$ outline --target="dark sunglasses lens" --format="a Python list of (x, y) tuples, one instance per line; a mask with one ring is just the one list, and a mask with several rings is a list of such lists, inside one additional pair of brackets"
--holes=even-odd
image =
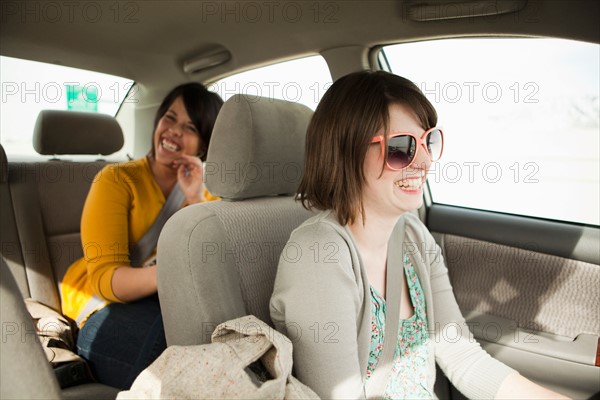
[(428, 150), (431, 156), (432, 161), (436, 161), (440, 159), (443, 147), (443, 137), (441, 131), (438, 129), (433, 129), (427, 136), (426, 141)]
[(404, 135), (393, 137), (388, 139), (388, 154), (387, 154), (389, 166), (395, 169), (400, 169), (408, 166), (412, 162), (416, 152), (416, 140), (411, 136)]

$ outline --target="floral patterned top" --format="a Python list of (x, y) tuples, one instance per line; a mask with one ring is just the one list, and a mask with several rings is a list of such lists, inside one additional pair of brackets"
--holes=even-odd
[[(400, 322), (397, 347), (395, 352), (391, 378), (388, 383), (383, 398), (390, 399), (429, 399), (434, 398), (432, 388), (427, 388), (428, 376), (428, 361), (430, 349), (430, 340), (427, 325), (425, 301), (421, 285), (407, 254), (404, 254), (404, 270), (414, 311), (413, 316)], [(383, 336), (385, 329), (385, 318), (386, 306), (385, 301), (371, 285), (370, 290), (372, 307), (371, 346), (366, 376), (368, 380), (375, 369), (382, 350)]]

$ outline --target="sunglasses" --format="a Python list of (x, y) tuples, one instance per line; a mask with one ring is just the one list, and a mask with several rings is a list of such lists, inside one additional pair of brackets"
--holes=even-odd
[[(387, 166), (393, 170), (400, 170), (405, 168), (412, 164), (416, 157), (420, 148), (423, 147), (430, 160), (433, 162), (439, 160), (442, 154), (443, 148), (443, 134), (440, 128), (434, 127), (424, 132), (420, 137), (412, 133), (397, 132), (389, 135), (387, 141)], [(373, 138), (371, 143), (381, 143), (382, 158), (385, 156), (384, 136), (380, 135)]]

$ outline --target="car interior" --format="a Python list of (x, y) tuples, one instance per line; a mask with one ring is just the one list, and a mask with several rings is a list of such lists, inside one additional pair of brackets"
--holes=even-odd
[[(435, 75), (423, 88), (447, 126), (446, 141), (491, 150), (499, 143), (519, 148), (511, 162), (486, 154), (466, 165), (448, 149), (450, 163), (430, 180), (418, 215), (441, 246), (457, 301), (473, 335), (487, 352), (533, 381), (575, 399), (600, 398), (600, 203), (599, 86), (600, 2), (589, 0), (452, 0), (170, 1), (50, 2), (2, 1), (1, 12), (2, 130), (0, 134), (1, 369), (0, 398), (115, 399), (119, 390), (96, 382), (61, 388), (42, 350), (22, 299), (32, 298), (60, 312), (60, 284), (68, 266), (84, 255), (94, 256), (95, 247), (81, 248), (80, 219), (87, 194), (95, 176), (106, 164), (144, 157), (150, 149), (153, 117), (164, 95), (176, 85), (196, 80), (215, 90), (226, 100), (215, 125), (204, 168), (206, 188), (222, 200), (182, 208), (164, 226), (157, 246), (158, 288), (168, 346), (207, 344), (217, 324), (251, 313), (271, 325), (268, 305), (281, 252), (292, 230), (312, 215), (294, 198), (303, 172), (305, 130), (327, 84), (351, 72), (368, 69), (390, 71), (407, 77), (431, 69)], [(31, 113), (12, 111), (10, 100), (24, 106), (43, 103), (52, 87), (66, 88), (72, 83), (57, 77), (50, 86), (35, 75), (45, 65), (67, 67), (123, 78), (132, 84), (117, 83), (120, 100), (109, 114), (52, 105)], [(490, 174), (480, 187), (467, 180), (462, 190), (447, 175), (454, 164), (469, 173), (486, 160), (483, 171), (500, 171), (511, 178), (506, 186), (490, 184)], [(322, 82), (309, 67), (292, 67), (281, 78), (267, 68), (316, 57), (326, 76)], [(435, 390), (440, 399), (465, 399), (439, 369)], [(36, 62), (24, 78), (14, 78), (6, 72), (12, 59)], [(570, 78), (578, 81), (559, 94), (565, 102), (548, 105), (548, 92)], [(491, 72), (477, 67), (486, 57), (497, 64), (495, 56), (507, 62)], [(464, 74), (450, 82), (441, 77), (456, 63)], [(549, 121), (536, 117), (527, 98), (546, 109)], [(447, 115), (455, 103), (463, 104), (466, 114)], [(552, 159), (557, 169), (551, 173), (537, 159)], [(564, 61), (578, 72), (568, 75), (558, 68)], [(566, 109), (568, 122), (550, 119)], [(510, 201), (523, 205), (521, 209), (501, 208)], [(585, 49), (589, 62), (580, 63), (578, 57)], [(299, 101), (301, 92), (312, 100), (308, 105)], [(535, 50), (521, 50), (521, 43), (533, 44)], [(12, 143), (22, 138), (24, 153)], [(528, 177), (538, 177), (541, 183), (527, 184)], [(570, 103), (563, 99), (572, 93), (578, 98)], [(265, 70), (264, 77), (244, 75)], [(101, 96), (111, 97), (113, 93), (105, 87)], [(462, 88), (463, 97), (457, 101), (456, 88)], [(537, 54), (547, 47), (545, 59)], [(505, 86), (502, 75), (512, 78)], [(489, 132), (500, 132), (496, 141)], [(422, 53), (410, 52), (421, 45)]]

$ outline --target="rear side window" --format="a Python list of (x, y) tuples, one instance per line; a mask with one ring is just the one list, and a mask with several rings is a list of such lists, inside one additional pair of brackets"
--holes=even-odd
[(303, 104), (314, 110), (322, 97), (331, 84), (332, 79), (326, 63), (322, 56), (311, 56), (262, 67), (236, 74), (216, 82), (208, 86), (209, 90), (217, 92), (225, 101), (236, 93), (246, 95), (249, 99), (263, 97), (286, 100)]
[(392, 72), (410, 79), (418, 85), (437, 109), (446, 140), (442, 159), (432, 167), (429, 177), (432, 200), (437, 203), (595, 225), (600, 225), (600, 178), (599, 45), (566, 40), (533, 38), (491, 38), (487, 39), (453, 39), (386, 46), (380, 55), (380, 61), (389, 63)]
[[(40, 110), (71, 110), (102, 113), (115, 116), (123, 101), (134, 102), (138, 101), (132, 89), (134, 82), (127, 79), (91, 71), (1, 56), (0, 59), (1, 97), (0, 139), (9, 160), (22, 160), (44, 158), (35, 152), (32, 143), (33, 130)], [(124, 131), (125, 139), (124, 147), (117, 153), (110, 156), (124, 160), (126, 153), (133, 151), (133, 140)]]

